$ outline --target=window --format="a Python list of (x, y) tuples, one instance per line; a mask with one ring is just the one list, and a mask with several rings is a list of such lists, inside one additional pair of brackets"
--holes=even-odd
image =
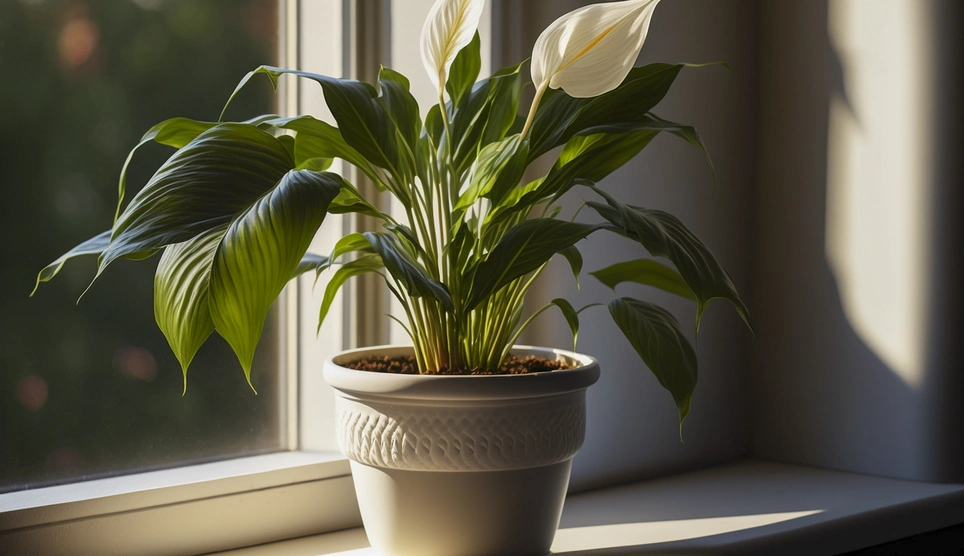
[[(332, 398), (321, 380), (321, 360), (347, 345), (346, 322), (333, 317), (318, 339), (315, 334), (318, 290), (307, 279), (285, 291), (267, 322), (252, 378), (259, 395), (250, 392), (231, 349), (214, 335), (192, 364), (188, 394), (182, 399), (180, 369), (152, 318), (153, 261), (113, 265), (75, 308), (73, 303), (93, 276), (95, 261), (74, 258), (53, 283), (43, 284), (34, 299), (26, 298), (38, 270), (71, 246), (108, 228), (115, 208), (117, 175), (129, 150), (150, 126), (173, 115), (213, 120), (240, 79), (260, 63), (297, 67), (334, 75), (346, 75), (353, 17), (351, 2), (276, 0), (134, 0), (111, 2), (16, 0), (0, 4), (0, 70), (17, 78), (0, 85), (0, 99), (17, 108), (0, 115), (4, 154), (3, 187), (8, 196), (2, 212), (3, 245), (0, 345), (0, 552), (52, 553), (81, 545), (92, 552), (131, 553), (148, 544), (161, 552), (208, 552), (360, 525), (346, 460), (335, 452)], [(293, 114), (306, 90), (283, 78), (277, 95), (266, 80), (253, 80), (234, 101), (226, 118), (236, 120), (262, 113)], [(137, 152), (128, 180), (128, 200), (171, 151), (153, 143)], [(330, 217), (312, 250), (324, 253), (327, 240), (351, 223)], [(269, 520), (249, 508), (276, 508)], [(322, 115), (318, 97), (306, 110)], [(342, 311), (340, 298), (331, 313)]]
[[(37, 270), (74, 245), (108, 228), (115, 208), (117, 176), (130, 148), (151, 125), (176, 115), (213, 120), (241, 75), (261, 63), (277, 63), (278, 9), (276, 0), (199, 2), (144, 0), (105, 3), (23, 0), (0, 5), (0, 69), (6, 77), (0, 95), (7, 109), (0, 118), (0, 135), (4, 136), (3, 209), (3, 267), (0, 271), (0, 345), (2, 408), (0, 423), (0, 492), (283, 449), (284, 427), (277, 322), (270, 324), (259, 353), (258, 371), (253, 378), (260, 395), (252, 395), (226, 342), (212, 338), (194, 360), (188, 392), (182, 400), (180, 368), (153, 320), (152, 283), (155, 261), (125, 262), (112, 267), (76, 307), (72, 301), (83, 292), (95, 269), (94, 257), (71, 261), (57, 280), (41, 286), (33, 300), (26, 297)], [(140, 150), (129, 172), (130, 196), (142, 186), (171, 150), (152, 144)], [(240, 98), (234, 116), (275, 111), (275, 97), (266, 83), (257, 83)]]

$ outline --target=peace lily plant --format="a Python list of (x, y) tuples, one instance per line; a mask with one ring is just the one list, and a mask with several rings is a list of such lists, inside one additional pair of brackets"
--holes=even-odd
[[(339, 288), (355, 275), (378, 272), (402, 307), (420, 373), (431, 374), (450, 369), (498, 369), (521, 332), (544, 310), (558, 307), (576, 337), (581, 310), (561, 298), (523, 318), (525, 296), (553, 256), (564, 256), (577, 280), (583, 265), (577, 242), (596, 232), (617, 234), (641, 243), (653, 256), (668, 260), (673, 266), (643, 258), (619, 263), (590, 273), (611, 288), (628, 281), (656, 287), (696, 302), (696, 328), (709, 299), (728, 299), (746, 322), (749, 315), (730, 278), (704, 244), (673, 215), (659, 210), (628, 205), (608, 193), (598, 182), (634, 157), (661, 133), (675, 134), (706, 153), (695, 128), (663, 119), (652, 112), (686, 64), (633, 65), (643, 44), (658, 0), (636, 0), (589, 5), (558, 18), (537, 39), (530, 63), (534, 101), (520, 114), (520, 96), (526, 85), (520, 62), (479, 81), (481, 0), (438, 0), (431, 9), (420, 38), (423, 63), (439, 95), (423, 121), (405, 76), (383, 67), (375, 84), (267, 66), (257, 68), (242, 79), (235, 93), (253, 76), (264, 73), (274, 85), (283, 73), (318, 82), (337, 126), (306, 115), (291, 117), (264, 115), (240, 122), (205, 122), (173, 117), (152, 127), (130, 154), (120, 175), (117, 213), (112, 228), (82, 243), (40, 271), (37, 284), (51, 280), (71, 257), (97, 255), (97, 277), (118, 258), (144, 259), (160, 253), (154, 285), (155, 319), (182, 366), (186, 390), (188, 369), (198, 349), (215, 330), (231, 345), (250, 384), (253, 358), (267, 312), (287, 282), (302, 273), (332, 271), (319, 314), (323, 321)], [(677, 404), (680, 421), (687, 415), (697, 379), (697, 358), (678, 321), (661, 306), (623, 296), (607, 303), (613, 320)], [(363, 214), (381, 220), (382, 229), (345, 235), (327, 256), (305, 252), (327, 214)], [(125, 207), (126, 168), (138, 147), (152, 141), (178, 149)], [(404, 216), (385, 213), (343, 176), (327, 171), (334, 158), (348, 162), (404, 208)], [(559, 199), (574, 189), (595, 199), (584, 204), (600, 218), (595, 224), (560, 218)], [(554, 163), (545, 175), (521, 184), (532, 161), (558, 148)]]

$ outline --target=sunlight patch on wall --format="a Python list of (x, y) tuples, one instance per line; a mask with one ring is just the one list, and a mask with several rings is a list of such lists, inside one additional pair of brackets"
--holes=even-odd
[(830, 98), (826, 214), (826, 255), (837, 282), (842, 305), (852, 327), (873, 352), (910, 386), (919, 386), (922, 380), (925, 345), (926, 306), (929, 269), (929, 201), (932, 185), (931, 137), (932, 119), (929, 94), (932, 73), (929, 19), (930, 3), (899, 0), (836, 0), (829, 3), (829, 37), (843, 69), (843, 93), (836, 93)]

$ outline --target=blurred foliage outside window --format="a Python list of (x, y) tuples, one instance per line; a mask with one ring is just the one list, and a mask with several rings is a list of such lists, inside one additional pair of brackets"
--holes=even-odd
[[(181, 370), (153, 319), (153, 272), (158, 259), (114, 264), (78, 306), (74, 303), (93, 275), (96, 263), (92, 257), (71, 261), (57, 280), (42, 286), (34, 298), (27, 298), (38, 270), (74, 245), (110, 227), (115, 207), (118, 175), (128, 152), (151, 125), (175, 115), (213, 121), (241, 76), (260, 64), (277, 64), (278, 10), (275, 0), (0, 0), (0, 183), (5, 201), (0, 206), (0, 419), (0, 492), (281, 450), (282, 407), (276, 354), (277, 332), (268, 323), (253, 377), (258, 396), (247, 387), (240, 367), (224, 340), (212, 338), (196, 357), (187, 394), (182, 398)], [(255, 83), (240, 94), (227, 118), (238, 120), (276, 110), (270, 86)], [(155, 144), (141, 148), (128, 175), (128, 200), (173, 151)]]

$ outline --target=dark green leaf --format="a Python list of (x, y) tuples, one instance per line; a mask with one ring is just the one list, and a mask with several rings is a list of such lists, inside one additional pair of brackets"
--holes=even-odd
[(379, 73), (379, 84), (381, 93), (377, 100), (394, 122), (403, 139), (404, 143), (399, 150), (413, 155), (416, 150), (416, 144), (422, 128), (418, 103), (409, 90), (409, 80), (402, 75), (388, 68), (382, 67)]
[(126, 193), (126, 177), (128, 168), (136, 151), (145, 144), (152, 141), (179, 149), (195, 139), (201, 133), (213, 127), (216, 123), (203, 122), (181, 117), (176, 117), (164, 121), (154, 126), (143, 135), (140, 141), (130, 152), (122, 168), (119, 180), (118, 193), (118, 202), (115, 214), (114, 221), (118, 220)]
[(602, 226), (570, 222), (545, 218), (525, 220), (508, 230), (486, 259), (479, 263), (474, 272), (465, 308), (470, 310), (492, 293), (498, 290), (515, 279), (539, 268), (554, 255), (584, 238)]
[(454, 154), (452, 158), (457, 175), (462, 175), (471, 165), (479, 150), (490, 143), (503, 138), (515, 119), (521, 87), (520, 64), (504, 68), (490, 77), (475, 84), (471, 91), (462, 98), (452, 117), (452, 130), (454, 149)]
[(698, 332), (701, 315), (710, 299), (720, 297), (730, 301), (750, 329), (748, 310), (739, 297), (732, 280), (705, 245), (674, 216), (661, 211), (626, 205), (600, 189), (596, 188), (597, 192), (605, 198), (608, 205), (592, 202), (586, 203), (615, 226), (617, 231), (639, 242), (653, 255), (668, 258), (675, 266), (696, 297), (697, 305), (696, 327)]
[(562, 298), (556, 298), (549, 302), (559, 308), (568, 324), (573, 336), (573, 349), (575, 352), (577, 344), (579, 329), (579, 322), (578, 313), (573, 307), (570, 302)]
[(697, 300), (696, 296), (679, 273), (675, 270), (649, 258), (629, 261), (621, 262), (590, 273), (594, 277), (607, 286), (613, 289), (619, 284), (625, 282), (633, 282), (658, 288), (693, 301)]
[(579, 276), (583, 266), (583, 259), (579, 250), (573, 245), (558, 252), (565, 257), (568, 262), (574, 277), (578, 290), (580, 287)]
[(674, 65), (658, 63), (632, 69), (622, 84), (612, 91), (596, 97), (583, 99), (571, 98), (560, 89), (550, 89), (546, 91), (535, 115), (530, 135), (530, 160), (534, 159), (555, 147), (566, 142), (569, 138), (590, 127), (637, 121), (642, 118), (663, 99), (683, 67), (699, 67), (699, 65), (681, 64)]
[(671, 393), (678, 409), (680, 424), (680, 433), (682, 439), (682, 424), (690, 409), (692, 396), (697, 382), (697, 360), (695, 352), (682, 331), (678, 322), (669, 312), (653, 304), (629, 298), (612, 299), (608, 305), (612, 318), (640, 357), (654, 374), (662, 386)]
[(459, 52), (451, 65), (445, 87), (453, 103), (457, 106), (463, 95), (470, 89), (477, 79), (481, 68), (480, 39), (479, 33), (476, 32), (471, 42)]
[(395, 235), (383, 233), (365, 232), (364, 236), (368, 239), (372, 247), (381, 257), (385, 267), (395, 280), (400, 283), (409, 294), (414, 297), (424, 296), (435, 300), (448, 310), (454, 310), (452, 298), (446, 286), (429, 276), (406, 252)]
[(111, 242), (102, 254), (98, 274), (116, 258), (186, 241), (200, 234), (229, 223), (277, 183), (294, 164), (290, 154), (275, 137), (248, 124), (221, 124), (202, 133), (193, 141), (175, 153), (155, 174), (148, 183), (132, 200), (115, 225)]
[[(228, 105), (235, 95), (253, 75), (266, 74), (276, 88), (278, 76), (286, 73), (313, 80), (319, 83), (323, 90), (326, 104), (334, 117), (345, 141), (371, 163), (394, 172), (400, 168), (396, 137), (396, 127), (378, 99), (377, 91), (370, 84), (353, 80), (332, 78), (324, 75), (269, 66), (261, 66), (244, 77), (228, 100)], [(407, 181), (404, 175), (398, 177), (403, 181)]]

